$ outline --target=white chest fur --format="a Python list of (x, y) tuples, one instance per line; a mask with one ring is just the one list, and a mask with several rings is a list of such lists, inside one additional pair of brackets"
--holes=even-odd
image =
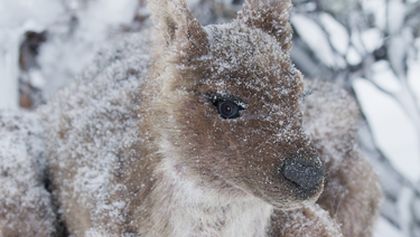
[(150, 220), (153, 222), (152, 229), (146, 236), (195, 237), (234, 237), (238, 236), (247, 237), (262, 237), (266, 236), (267, 228), (270, 222), (270, 217), (272, 213), (272, 206), (251, 196), (247, 197), (228, 197), (214, 191), (195, 186), (192, 182), (182, 179), (178, 176), (166, 165), (164, 178), (159, 183), (152, 194), (155, 201), (152, 208), (152, 215)]
[(173, 236), (180, 237), (194, 236), (211, 237), (219, 236), (228, 237), (240, 236), (247, 237), (261, 237), (266, 236), (266, 229), (271, 213), (271, 208), (253, 203), (241, 202), (243, 203), (233, 203), (223, 207), (184, 207), (184, 209), (178, 209), (174, 210), (170, 213), (173, 230)]

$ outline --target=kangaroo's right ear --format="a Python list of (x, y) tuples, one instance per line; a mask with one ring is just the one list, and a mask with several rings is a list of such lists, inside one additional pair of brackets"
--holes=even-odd
[(177, 42), (181, 43), (185, 47), (196, 50), (196, 54), (202, 52), (207, 46), (207, 35), (203, 28), (196, 18), (192, 14), (188, 8), (185, 0), (149, 0), (148, 4), (151, 11), (154, 22), (157, 27), (160, 40), (159, 45), (160, 47), (162, 43), (166, 46), (170, 46)]
[(292, 6), (291, 0), (246, 0), (243, 9), (239, 12), (238, 16), (238, 20), (241, 21), (247, 25), (252, 28), (257, 28), (262, 30), (276, 38), (282, 47), (285, 52), (289, 51), (291, 47), (292, 35), (292, 30), (289, 22), (289, 18), (290, 10)]

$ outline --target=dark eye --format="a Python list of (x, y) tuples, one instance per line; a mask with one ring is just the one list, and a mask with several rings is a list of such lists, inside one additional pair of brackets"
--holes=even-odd
[(241, 109), (240, 108), (237, 104), (232, 101), (222, 101), (218, 103), (217, 106), (218, 111), (222, 118), (227, 119), (231, 119), (238, 118), (240, 115), (240, 113), (239, 113)]
[(215, 105), (221, 117), (225, 119), (234, 119), (240, 117), (240, 111), (245, 109), (244, 108), (244, 103), (240, 102), (242, 101), (231, 96), (226, 96), (214, 95), (210, 97), (212, 102), (214, 106)]

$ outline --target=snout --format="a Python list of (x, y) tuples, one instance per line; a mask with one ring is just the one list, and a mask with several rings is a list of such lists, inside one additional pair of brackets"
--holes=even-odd
[(287, 159), (283, 165), (280, 169), (280, 173), (285, 179), (294, 184), (302, 191), (308, 195), (317, 190), (320, 186), (323, 181), (325, 173), (324, 168), (322, 164), (318, 158), (312, 159), (305, 159), (300, 157), (296, 158)]

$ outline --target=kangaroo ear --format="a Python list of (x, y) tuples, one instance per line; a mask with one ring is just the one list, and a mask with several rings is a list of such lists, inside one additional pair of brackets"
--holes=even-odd
[[(152, 13), (152, 17), (157, 28), (161, 42), (166, 46), (172, 45), (177, 42), (183, 44), (184, 46), (192, 48), (199, 51), (207, 45), (207, 35), (203, 28), (188, 8), (185, 0), (149, 0), (149, 7)], [(190, 43), (187, 45), (184, 43)]]
[(292, 30), (289, 22), (290, 10), (292, 6), (291, 0), (246, 0), (243, 8), (238, 15), (238, 19), (250, 27), (260, 29), (269, 34), (275, 37), (281, 45), (285, 52), (289, 52), (292, 44)]

